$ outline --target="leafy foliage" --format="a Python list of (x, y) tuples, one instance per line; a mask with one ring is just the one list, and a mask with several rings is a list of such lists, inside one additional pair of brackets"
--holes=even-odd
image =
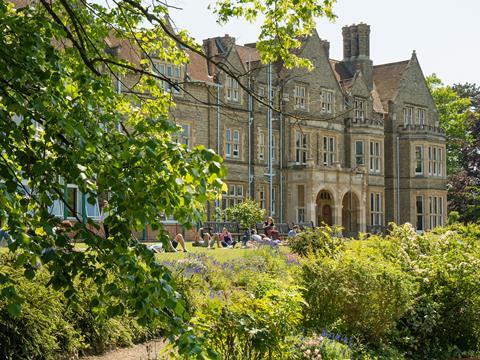
[(348, 242), (336, 252), (328, 254), (318, 253), (303, 260), (302, 279), (305, 300), (309, 306), (305, 308), (305, 325), (317, 331), (327, 328), (360, 341), (368, 347), (361, 353), (376, 354), (381, 358), (444, 359), (472, 356), (480, 352), (480, 292), (480, 280), (479, 267), (480, 259), (479, 226), (474, 224), (455, 224), (419, 236), (410, 225), (401, 226), (394, 226), (390, 234), (384, 238), (375, 236), (365, 240)]
[(265, 214), (265, 210), (260, 208), (258, 203), (250, 199), (247, 199), (243, 202), (235, 205), (235, 206), (225, 209), (225, 216), (226, 220), (232, 221), (236, 221), (240, 223), (241, 227), (247, 229), (254, 228), (256, 223), (261, 222), (264, 218)]
[(319, 254), (325, 256), (330, 256), (344, 248), (345, 240), (340, 236), (341, 232), (341, 227), (324, 225), (323, 226), (312, 228), (314, 229), (308, 228), (298, 233), (295, 237), (288, 238), (288, 245), (293, 252), (302, 256), (305, 256), (309, 254)]
[[(91, 302), (99, 317), (115, 316), (130, 308), (141, 323), (156, 321), (170, 324), (169, 331), (186, 352), (199, 352), (183, 326), (186, 314), (173, 285), (170, 272), (156, 263), (153, 255), (137, 242), (132, 233), (141, 230), (146, 222), (154, 229), (160, 228), (162, 216), (174, 216), (182, 225), (189, 226), (201, 220), (204, 204), (215, 199), (224, 186), (221, 179), (225, 174), (221, 158), (211, 150), (200, 147), (189, 149), (175, 141), (175, 134), (179, 129), (169, 119), (172, 96), (160, 86), (158, 81), (173, 82), (152, 70), (150, 55), (154, 54), (164, 62), (181, 65), (189, 61), (184, 49), (200, 54), (199, 46), (183, 31), (174, 33), (167, 22), (169, 6), (159, 1), (147, 8), (138, 0), (121, 0), (108, 7), (89, 2), (41, 0), (21, 9), (6, 1), (0, 3), (0, 156), (0, 223), (12, 239), (9, 249), (16, 254), (15, 266), (23, 268), (26, 278), (33, 279), (38, 271), (37, 261), (48, 270), (49, 282), (55, 290), (62, 290), (69, 301), (75, 303), (79, 296), (75, 281), (91, 279), (97, 287), (98, 294)], [(260, 49), (264, 61), (283, 60), (287, 65), (306, 64), (290, 51), (298, 43), (297, 36), (310, 34), (314, 27), (314, 17), (322, 15), (332, 17), (330, 0), (301, 2), (252, 2), (247, 12), (245, 3), (220, 2), (217, 9), (221, 22), (233, 16), (243, 16), (251, 20), (260, 12), (266, 13)], [(98, 234), (99, 226), (87, 219), (66, 201), (66, 184), (75, 184), (86, 199), (109, 195), (107, 224), (109, 236), (105, 240)], [(19, 315), (23, 299), (8, 273), (0, 273), (0, 282), (6, 289), (0, 299), (7, 302), (11, 315)], [(78, 221), (69, 235), (57, 230), (60, 221), (49, 214), (55, 201), (61, 201), (66, 211)], [(125, 50), (132, 46), (133, 58), (118, 59), (111, 43), (120, 42)], [(84, 241), (88, 246), (85, 252), (74, 251), (71, 239)], [(111, 85), (115, 82), (129, 90), (121, 94)], [(166, 241), (161, 231), (159, 240)]]
[(300, 38), (310, 35), (315, 28), (315, 17), (326, 17), (331, 20), (335, 19), (332, 8), (336, 0), (306, 0), (302, 1), (286, 0), (218, 0), (215, 9), (222, 24), (232, 17), (241, 17), (253, 22), (262, 17), (266, 18), (261, 26), (257, 47), (261, 52), (261, 58), (264, 63), (283, 61), (287, 68), (299, 66), (313, 67), (309, 60), (298, 57), (295, 52), (301, 45)]
[(469, 110), (471, 105), (470, 99), (460, 97), (452, 87), (444, 85), (440, 79), (434, 74), (427, 77), (426, 80), (437, 107), (439, 117), (440, 125), (446, 133), (447, 141), (447, 173), (451, 174), (458, 170), (460, 152), (463, 142), (468, 142), (472, 141), (468, 129)]
[(213, 349), (215, 349), (222, 359), (287, 359), (294, 350), (294, 340), (301, 318), (301, 310), (303, 303), (300, 293), (292, 289), (282, 289), (282, 291), (274, 290), (269, 291), (263, 296), (259, 298), (248, 296), (241, 296), (237, 293), (230, 301), (219, 300), (215, 302), (209, 302), (209, 306), (193, 319), (198, 329)]
[(431, 75), (427, 79), (439, 113), (440, 123), (447, 136), (447, 171), (449, 175), (448, 184), (449, 210), (459, 212), (462, 221), (477, 221), (480, 216), (480, 171), (478, 167), (480, 160), (480, 89), (477, 85), (468, 83), (464, 84), (456, 84), (452, 87), (444, 85), (438, 77)]
[[(0, 358), (5, 359), (47, 359), (74, 358), (81, 354), (101, 353), (106, 350), (120, 346), (127, 346), (133, 343), (158, 334), (162, 327), (157, 325), (151, 326), (140, 326), (130, 312), (108, 318), (98, 316), (98, 309), (91, 306), (91, 302), (96, 296), (97, 287), (93, 282), (75, 284), (79, 292), (79, 296), (76, 304), (69, 304), (63, 293), (48, 286), (49, 277), (45, 269), (40, 270), (35, 280), (26, 280), (22, 273), (11, 266), (12, 258), (2, 254), (0, 268), (2, 272), (7, 273), (16, 281), (17, 291), (24, 298), (23, 311), (16, 316), (12, 315), (6, 301), (0, 301)], [(1, 291), (6, 292), (9, 287), (2, 286)]]

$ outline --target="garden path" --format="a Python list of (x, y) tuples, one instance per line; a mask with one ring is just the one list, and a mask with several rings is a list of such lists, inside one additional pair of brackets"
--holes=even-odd
[(165, 343), (163, 339), (156, 339), (143, 343), (132, 346), (133, 347), (119, 349), (108, 352), (102, 355), (82, 357), (80, 360), (156, 360), (159, 352), (163, 347)]

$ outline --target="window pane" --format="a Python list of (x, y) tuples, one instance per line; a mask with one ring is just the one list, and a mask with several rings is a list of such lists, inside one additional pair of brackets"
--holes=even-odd
[(75, 217), (76, 213), (72, 213), (71, 209), (76, 212), (77, 212), (78, 206), (78, 202), (77, 189), (75, 188), (67, 188), (67, 201), (68, 207), (67, 205), (66, 211), (67, 217)]

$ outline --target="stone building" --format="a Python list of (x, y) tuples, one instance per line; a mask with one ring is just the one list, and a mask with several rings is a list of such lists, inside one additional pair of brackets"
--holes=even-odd
[[(312, 60), (313, 70), (287, 69), (280, 63), (268, 65), (262, 64), (255, 44), (238, 45), (230, 35), (203, 40), (203, 51), (208, 59), (189, 51), (190, 63), (181, 68), (154, 58), (152, 62), (156, 71), (182, 84), (181, 89), (165, 85), (166, 90), (170, 91), (176, 104), (171, 114), (172, 120), (183, 127), (178, 139), (188, 146), (204, 145), (215, 150), (224, 157), (228, 173), (226, 180), (228, 191), (217, 204), (209, 204), (207, 218), (214, 218), (214, 206), (227, 207), (249, 198), (255, 199), (278, 222), (312, 222), (342, 225), (347, 233), (382, 230), (391, 220), (399, 223), (410, 222), (419, 230), (429, 229), (446, 222), (446, 192), (445, 135), (439, 127), (437, 111), (415, 53), (408, 60), (375, 66), (370, 58), (370, 28), (366, 23), (343, 27), (343, 60), (332, 60), (329, 56), (329, 42), (320, 39), (317, 33), (303, 40), (298, 55)], [(221, 69), (228, 68), (230, 75)]]

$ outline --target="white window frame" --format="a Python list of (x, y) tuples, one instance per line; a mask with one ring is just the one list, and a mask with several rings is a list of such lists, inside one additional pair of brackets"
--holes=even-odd
[(323, 136), (323, 165), (326, 166), (333, 166), (335, 163), (336, 137), (330, 136)]
[(297, 131), (295, 133), (295, 164), (300, 165), (306, 165), (308, 158), (308, 134), (303, 132)]
[(354, 116), (356, 121), (363, 121), (365, 118), (365, 100), (360, 98), (355, 98), (354, 101)]
[(187, 148), (190, 148), (191, 146), (191, 126), (190, 124), (182, 123), (183, 124), (179, 124), (182, 128), (181, 132), (180, 130), (179, 133), (178, 138), (178, 142), (182, 144), (187, 146)]
[(373, 140), (369, 142), (369, 172), (374, 174), (378, 174), (381, 173), (381, 157), (382, 159), (381, 150), (381, 143), (378, 141), (373, 141)]
[(228, 188), (227, 192), (222, 193), (222, 209), (224, 210), (227, 208), (234, 206), (243, 202), (244, 200), (244, 185), (242, 184), (234, 183), (231, 183), (227, 184)]
[(232, 157), (232, 133), (231, 129), (226, 129), (225, 132), (225, 157), (230, 158)]
[(264, 186), (262, 186), (259, 191), (259, 204), (261, 209), (267, 210), (266, 203), (266, 191)]
[(239, 85), (237, 80), (228, 75), (224, 75), (226, 76), (225, 84), (227, 101), (228, 100), (234, 102), (239, 102)]
[(296, 109), (305, 110), (307, 109), (306, 102), (307, 104), (307, 91), (306, 86), (302, 85), (295, 85), (294, 91), (295, 107)]
[(370, 195), (370, 222), (372, 226), (382, 226), (383, 224), (383, 215), (382, 198), (382, 194), (380, 193), (373, 193), (373, 191)]
[(263, 161), (266, 159), (265, 152), (266, 148), (265, 141), (266, 134), (262, 131), (259, 131), (258, 136), (258, 155), (259, 161)]
[[(423, 149), (423, 145), (415, 145), (415, 156), (414, 169), (415, 175), (423, 175), (424, 173), (424, 164)], [(417, 169), (420, 167), (420, 170)]]
[(426, 115), (426, 109), (417, 107), (416, 109), (415, 107), (415, 120), (416, 124), (421, 125), (425, 125)]
[(404, 109), (404, 126), (413, 125), (413, 121), (414, 107), (412, 106), (405, 106)]
[[(354, 142), (355, 154), (355, 166), (365, 166), (365, 141), (363, 140), (357, 140)], [(358, 149), (358, 144), (361, 144), (361, 153), (358, 152), (359, 148)]]
[[(425, 207), (424, 196), (422, 195), (418, 195), (415, 197), (415, 201), (416, 221), (416, 227), (417, 231), (424, 231), (425, 229)], [(421, 208), (420, 210), (418, 206), (419, 202), (421, 204)], [(421, 228), (419, 225), (419, 219), (421, 219)], [(420, 212), (418, 211), (421, 210)]]
[(321, 105), (321, 111), (324, 113), (328, 114), (332, 114), (333, 112), (333, 90), (327, 89), (322, 89), (321, 94), (321, 100), (322, 98)]

